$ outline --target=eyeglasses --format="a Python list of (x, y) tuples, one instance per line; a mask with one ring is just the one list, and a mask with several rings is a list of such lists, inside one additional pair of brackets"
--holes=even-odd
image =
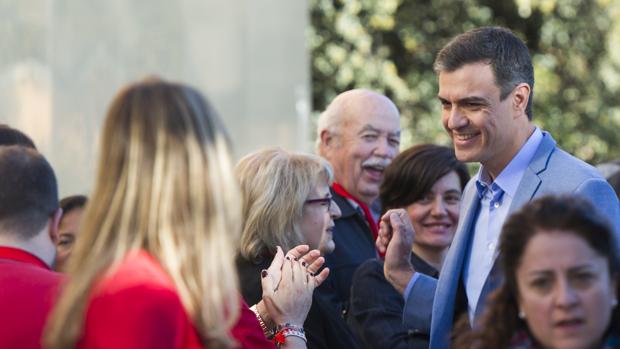
[(328, 211), (331, 207), (331, 203), (333, 199), (332, 197), (325, 197), (327, 198), (310, 199), (305, 201), (306, 204), (317, 204), (326, 205)]

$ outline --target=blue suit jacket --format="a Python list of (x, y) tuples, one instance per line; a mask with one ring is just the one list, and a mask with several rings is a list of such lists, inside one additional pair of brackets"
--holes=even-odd
[[(455, 301), (459, 282), (477, 214), (479, 203), (475, 186), (475, 177), (467, 185), (463, 195), (461, 215), (454, 239), (449, 250), (438, 280), (421, 274), (410, 293), (403, 314), (406, 325), (412, 329), (425, 328), (430, 320), (431, 327), (430, 349), (448, 348), (450, 344), (450, 333), (454, 321)], [(595, 168), (559, 149), (549, 133), (543, 131), (543, 138), (520, 183), (509, 210), (509, 214), (517, 210), (532, 199), (550, 194), (571, 193), (583, 196), (588, 199), (606, 216), (611, 220), (615, 230), (616, 237), (620, 237), (620, 206), (615, 192)], [(484, 285), (476, 311), (476, 316), (481, 314), (484, 302), (489, 293), (499, 286), (503, 276), (494, 267)]]

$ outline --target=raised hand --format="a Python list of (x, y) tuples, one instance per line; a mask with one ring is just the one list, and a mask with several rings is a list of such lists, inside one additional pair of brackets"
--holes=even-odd
[(393, 209), (385, 213), (381, 219), (376, 245), (380, 252), (385, 253), (384, 274), (386, 278), (399, 293), (403, 294), (406, 287), (415, 271), (411, 263), (411, 251), (413, 243), (414, 231), (407, 213), (404, 209)]

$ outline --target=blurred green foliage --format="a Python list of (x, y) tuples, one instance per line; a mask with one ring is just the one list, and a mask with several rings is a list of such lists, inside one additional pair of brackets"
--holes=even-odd
[(453, 36), (478, 26), (499, 25), (510, 28), (525, 41), (530, 49), (535, 66), (534, 122), (552, 133), (560, 146), (588, 162), (595, 163), (620, 156), (620, 67), (620, 0), (353, 0), (310, 0), (311, 24), (309, 39), (312, 56), (313, 109), (318, 113), (340, 92), (357, 87), (364, 87), (383, 92), (395, 101), (403, 116), (403, 147), (422, 142), (448, 143), (449, 139), (441, 126), (439, 104), (436, 98), (437, 80), (432, 68), (435, 55)]

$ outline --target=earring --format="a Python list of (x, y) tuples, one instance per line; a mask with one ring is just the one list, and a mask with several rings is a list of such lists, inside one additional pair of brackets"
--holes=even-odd
[(520, 309), (518, 315), (519, 318), (523, 320), (526, 317), (524, 312), (522, 312), (524, 311)]

